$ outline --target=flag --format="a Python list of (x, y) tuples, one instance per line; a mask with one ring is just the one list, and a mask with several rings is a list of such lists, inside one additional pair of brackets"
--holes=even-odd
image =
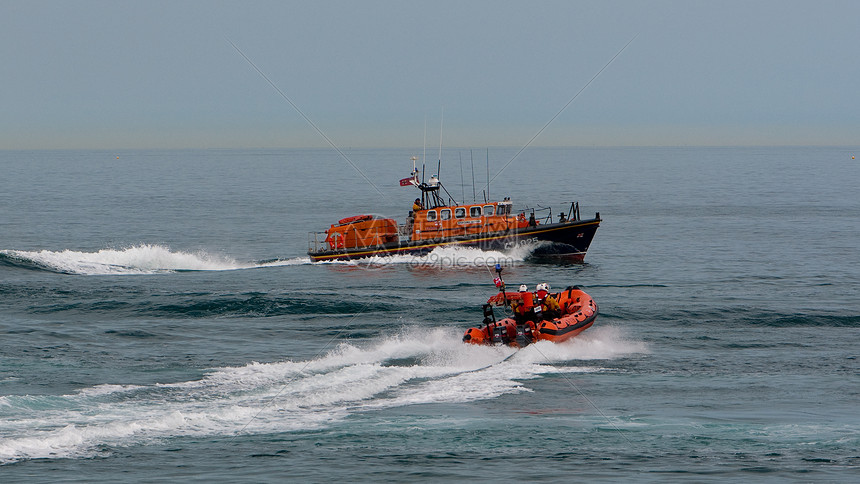
[(404, 186), (415, 185), (415, 181), (412, 177), (408, 177), (400, 180), (400, 186)]

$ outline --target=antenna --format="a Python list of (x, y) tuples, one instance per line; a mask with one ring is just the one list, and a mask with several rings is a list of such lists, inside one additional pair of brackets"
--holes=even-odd
[(473, 194), (473, 203), (476, 202), (476, 195), (475, 182), (474, 167), (474, 163), (472, 154), (472, 150), (470, 148), (471, 173), (472, 174)]
[(426, 161), (426, 142), (427, 120), (426, 115), (425, 113), (424, 126), (424, 141), (423, 145), (422, 164), (422, 184), (424, 181), (424, 168)]
[(487, 180), (488, 178), (487, 185), (487, 189), (486, 194), (488, 200), (490, 197), (490, 183), (489, 162), (489, 150), (487, 147)]
[(442, 112), (440, 120), (440, 137), (439, 154), (437, 171), (436, 176), (441, 180), (440, 172), (441, 168), (441, 164), (442, 142), (443, 127), (444, 111), (444, 105), (442, 108)]
[(460, 165), (461, 183), (461, 187), (462, 197), (463, 203), (467, 203), (465, 201), (465, 191), (463, 174), (462, 163), (462, 152), (458, 152), (459, 156)]

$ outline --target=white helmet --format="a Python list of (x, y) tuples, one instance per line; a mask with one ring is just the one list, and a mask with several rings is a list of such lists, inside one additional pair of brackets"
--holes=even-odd
[(519, 287), (519, 292), (527, 292), (528, 290), (528, 289), (527, 285), (523, 284)]
[(535, 291), (539, 291), (543, 290), (544, 291), (549, 292), (550, 287), (549, 286), (547, 283), (539, 283), (541, 284), (537, 284), (536, 287)]

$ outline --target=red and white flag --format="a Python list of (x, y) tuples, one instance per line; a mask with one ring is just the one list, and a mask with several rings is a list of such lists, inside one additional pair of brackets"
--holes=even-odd
[(403, 186), (416, 185), (414, 178), (410, 177), (399, 180), (401, 181), (400, 182), (400, 186)]

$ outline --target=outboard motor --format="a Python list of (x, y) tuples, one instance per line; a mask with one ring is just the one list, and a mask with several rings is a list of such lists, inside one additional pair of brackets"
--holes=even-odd
[(495, 324), (496, 321), (493, 309), (491, 304), (484, 304), (482, 307), (484, 317), (482, 323), (490, 330), (488, 331), (492, 343), (499, 343), (503, 342), (503, 332), (504, 328)]
[(530, 344), (535, 341), (534, 335), (532, 331), (532, 328), (529, 324), (517, 325), (517, 342), (520, 348), (524, 347)]
[(504, 337), (504, 333), (506, 333), (506, 329), (503, 327), (498, 325), (494, 325), (491, 338), (491, 343), (495, 344), (498, 343), (505, 343)]
[(483, 320), (483, 324), (488, 325), (496, 322), (493, 309), (491, 304), (485, 304), (482, 306), (484, 319)]

